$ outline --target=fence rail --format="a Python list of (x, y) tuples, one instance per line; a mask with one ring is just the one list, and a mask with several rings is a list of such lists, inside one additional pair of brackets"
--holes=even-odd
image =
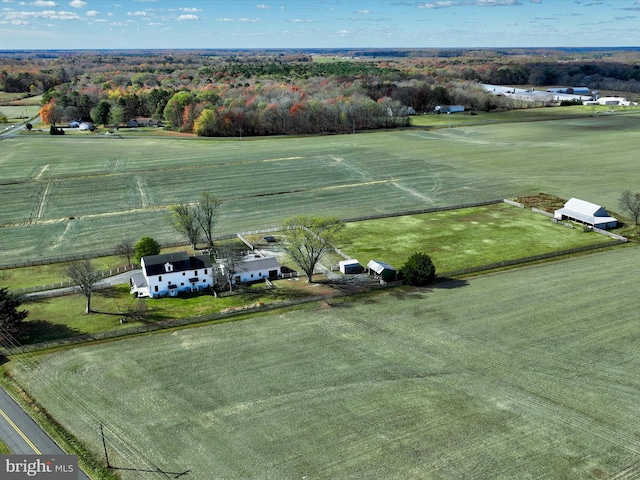
[(557, 257), (615, 246), (620, 245), (625, 242), (613, 240), (612, 241), (572, 248), (549, 253), (509, 260), (463, 269), (436, 274), (438, 278), (454, 277), (491, 270), (512, 266), (540, 261)]
[[(19, 289), (12, 290), (12, 293), (19, 294), (19, 295), (23, 294), (46, 291), (62, 289), (74, 286), (72, 281), (68, 280), (69, 281), (60, 282), (52, 284), (48, 284), (39, 286), (27, 287)], [(111, 270), (100, 272), (103, 279), (109, 277), (135, 269), (135, 267), (131, 266), (126, 266), (120, 267)]]
[[(259, 311), (269, 311), (319, 301), (348, 296), (348, 292), (337, 291), (321, 295), (316, 295), (264, 304), (256, 304), (223, 312), (216, 312), (199, 316), (177, 319), (166, 320), (133, 327), (128, 327), (117, 330), (81, 335), (62, 339), (10, 348), (0, 349), (0, 353), (4, 355), (14, 355), (70, 345), (120, 337), (162, 330), (199, 323), (218, 321), (230, 321), (235, 317)], [(381, 285), (366, 287), (370, 289), (382, 289), (387, 287)]]

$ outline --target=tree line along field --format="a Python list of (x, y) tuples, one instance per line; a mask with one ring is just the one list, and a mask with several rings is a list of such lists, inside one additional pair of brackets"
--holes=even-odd
[[(630, 247), (436, 286), (433, 290), (394, 289), (383, 294), (320, 305), (304, 312), (279, 312), (243, 321), (128, 339), (34, 357), (25, 356), (8, 363), (11, 373), (33, 393), (47, 410), (97, 453), (103, 451), (97, 424), (104, 423), (111, 465), (181, 472), (188, 469), (192, 478), (352, 478), (479, 479), (534, 478), (571, 479), (636, 477), (639, 468), (640, 430), (638, 324), (636, 299), (640, 293), (633, 274), (640, 266), (636, 249)], [(122, 472), (123, 478), (155, 478), (154, 474)]]
[(152, 138), (52, 137), (26, 134), (2, 141), (0, 153), (0, 253), (4, 263), (53, 258), (71, 254), (109, 250), (121, 239), (151, 235), (162, 244), (182, 240), (166, 220), (169, 205), (196, 200), (201, 191), (211, 192), (222, 201), (216, 234), (224, 234), (280, 225), (284, 219), (301, 213), (346, 218), (398, 212), (544, 192), (564, 198), (574, 196), (615, 209), (621, 191), (636, 186), (640, 175), (635, 167), (634, 144), (640, 116), (634, 114), (527, 123), (519, 123), (429, 130), (423, 129), (330, 136), (215, 141), (217, 140)]

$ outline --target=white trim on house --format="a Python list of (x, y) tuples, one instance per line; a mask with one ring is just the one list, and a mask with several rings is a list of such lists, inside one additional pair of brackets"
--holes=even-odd
[(213, 287), (213, 274), (214, 270), (209, 255), (189, 256), (185, 251), (167, 254), (155, 255), (142, 257), (141, 261), (142, 273), (131, 276), (131, 292), (139, 297), (148, 296), (152, 298), (171, 296), (176, 296), (180, 293), (187, 292), (197, 292)]

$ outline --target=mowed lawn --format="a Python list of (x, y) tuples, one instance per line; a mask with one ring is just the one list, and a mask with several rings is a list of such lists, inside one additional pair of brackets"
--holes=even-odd
[[(300, 312), (281, 312), (237, 322), (128, 339), (9, 362), (12, 372), (60, 422), (100, 454), (103, 450), (97, 426), (104, 422), (111, 464), (129, 468), (165, 469), (174, 472), (189, 470), (190, 479), (324, 479), (347, 478), (390, 479), (502, 479), (525, 478), (566, 479), (611, 478), (640, 461), (640, 323), (637, 312), (640, 289), (636, 274), (640, 261), (637, 248), (625, 248), (439, 285), (431, 290), (397, 289)], [(122, 472), (123, 478), (157, 478), (152, 474)]]
[(608, 237), (590, 232), (584, 232), (578, 228), (571, 229), (559, 224), (555, 224), (546, 216), (534, 213), (529, 209), (522, 209), (506, 204), (497, 204), (469, 208), (348, 223), (337, 244), (343, 252), (358, 260), (365, 266), (370, 259), (381, 260), (399, 269), (413, 252), (426, 252), (433, 260), (438, 272), (442, 273), (504, 261), (543, 254), (611, 241)]
[(56, 138), (45, 134), (26, 134), (2, 141), (0, 152), (0, 254), (3, 264), (45, 258), (59, 258), (70, 253), (88, 253), (112, 248), (120, 240), (150, 235), (164, 244), (184, 239), (167, 222), (168, 206), (181, 202), (195, 202), (202, 190), (215, 194), (221, 201), (216, 233), (225, 234), (281, 225), (285, 218), (301, 214), (347, 218), (380, 213), (391, 213), (545, 192), (562, 198), (579, 197), (615, 210), (621, 190), (634, 189), (640, 180), (636, 151), (640, 115), (627, 114), (520, 123), (462, 127), (433, 130), (417, 128), (403, 131), (298, 138), (188, 139), (149, 137), (106, 138), (94, 135), (71, 135)]

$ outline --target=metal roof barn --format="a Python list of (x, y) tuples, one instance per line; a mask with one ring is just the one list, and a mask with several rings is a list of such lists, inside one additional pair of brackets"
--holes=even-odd
[(554, 218), (558, 220), (567, 219), (602, 229), (615, 228), (618, 222), (616, 218), (609, 216), (605, 208), (601, 206), (575, 198), (572, 198), (566, 202), (563, 208), (559, 209), (554, 212)]

